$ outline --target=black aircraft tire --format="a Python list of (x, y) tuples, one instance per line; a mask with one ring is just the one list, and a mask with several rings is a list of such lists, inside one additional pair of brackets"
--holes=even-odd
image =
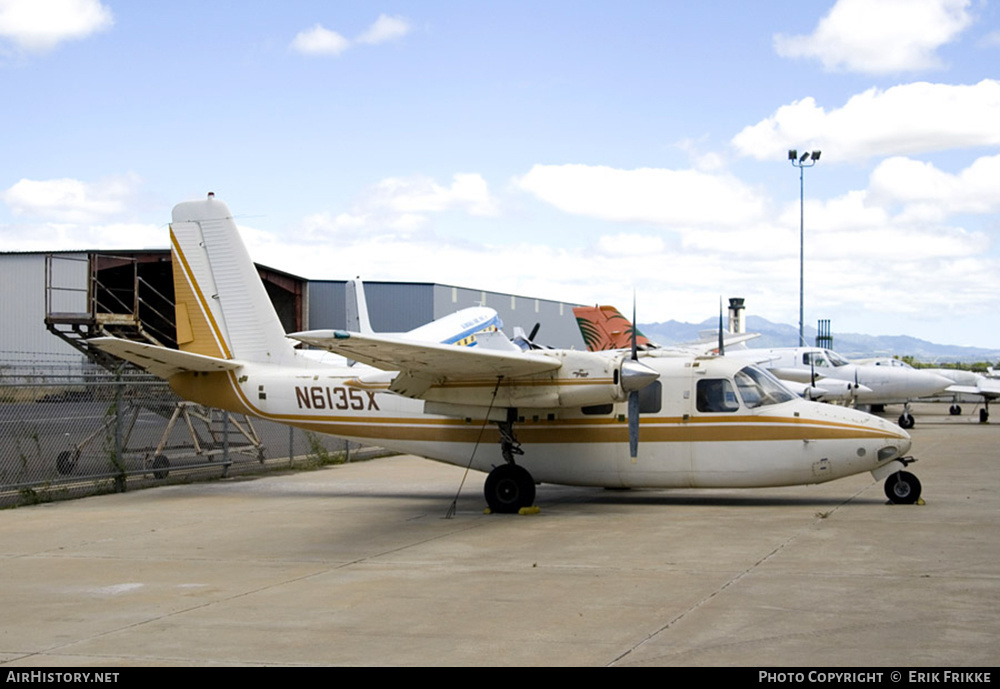
[(507, 514), (516, 513), (523, 507), (529, 507), (533, 505), (535, 497), (535, 484), (529, 472), (521, 466), (508, 464), (504, 464), (494, 468), (487, 477), (484, 488), (485, 497), (491, 511), (495, 513)]
[(951, 416), (957, 416), (961, 414), (961, 406), (957, 404), (950, 405), (949, 412)]
[(921, 493), (921, 485), (917, 477), (910, 473), (905, 471), (900, 471), (887, 476), (884, 486), (885, 493), (888, 499), (894, 504), (914, 504), (919, 500)]
[(906, 429), (912, 429), (915, 424), (915, 419), (911, 414), (905, 413), (899, 417), (898, 423), (901, 428)]

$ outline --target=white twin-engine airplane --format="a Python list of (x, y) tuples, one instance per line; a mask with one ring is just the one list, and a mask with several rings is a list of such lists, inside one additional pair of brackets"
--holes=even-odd
[(207, 200), (179, 204), (174, 208), (171, 235), (179, 351), (115, 338), (96, 338), (90, 343), (165, 378), (180, 396), (199, 403), (488, 472), (484, 497), (493, 512), (515, 512), (534, 503), (536, 482), (618, 488), (737, 488), (813, 484), (864, 472), (886, 479), (885, 494), (895, 503), (916, 503), (922, 487), (908, 471), (910, 439), (905, 430), (860, 411), (801, 400), (756, 365), (724, 357), (651, 356), (635, 351), (521, 350), (499, 332), (477, 335), (478, 347), (470, 348), (377, 334), (327, 330), (292, 334), (288, 337), (338, 354), (363, 365), (327, 365), (293, 347), (282, 328), (226, 205), (211, 195)]

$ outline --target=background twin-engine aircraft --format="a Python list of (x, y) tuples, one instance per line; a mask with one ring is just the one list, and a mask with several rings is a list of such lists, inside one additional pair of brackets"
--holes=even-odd
[[(806, 399), (828, 401), (845, 401), (853, 404), (873, 406), (898, 403), (906, 405), (898, 423), (902, 428), (913, 428), (914, 420), (909, 410), (909, 401), (948, 392), (962, 392), (986, 395), (991, 386), (988, 382), (977, 389), (971, 388), (979, 381), (961, 380), (966, 387), (960, 389), (957, 380), (947, 377), (942, 370), (915, 369), (897, 361), (890, 365), (891, 359), (853, 362), (828, 349), (817, 347), (785, 347), (761, 349), (733, 348), (729, 346), (754, 338), (757, 334), (737, 334), (723, 333), (727, 356), (755, 363), (779, 378), (787, 387)], [(632, 323), (612, 306), (574, 308), (583, 337), (591, 350), (627, 347), (622, 340)], [(652, 351), (676, 349), (650, 343), (640, 336), (639, 343), (650, 347)], [(689, 349), (689, 345), (678, 345), (681, 350)]]
[[(641, 351), (633, 338), (626, 349), (590, 352), (517, 346), (498, 330), (477, 333), (475, 348), (418, 339), (422, 336), (442, 339), (441, 331), (395, 335), (342, 331), (315, 331), (285, 335), (226, 205), (211, 196), (174, 207), (171, 235), (179, 350), (111, 338), (96, 338), (90, 343), (165, 378), (181, 397), (200, 403), (488, 472), (484, 496), (493, 512), (515, 512), (534, 503), (536, 482), (599, 487), (728, 488), (813, 484), (867, 471), (885, 482), (886, 495), (894, 502), (913, 503), (920, 497), (920, 482), (907, 470), (910, 436), (892, 424), (860, 411), (801, 400), (755, 364), (728, 357)], [(326, 360), (293, 347), (289, 338), (340, 355)]]

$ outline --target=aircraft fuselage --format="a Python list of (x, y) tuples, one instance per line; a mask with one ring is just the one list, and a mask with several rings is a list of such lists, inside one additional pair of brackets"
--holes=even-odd
[[(539, 482), (614, 487), (749, 487), (819, 483), (864, 471), (875, 471), (909, 451), (909, 436), (895, 425), (860, 411), (794, 399), (752, 408), (736, 391), (732, 376), (746, 364), (725, 359), (643, 358), (643, 362), (661, 373), (645, 403), (651, 411), (642, 414), (637, 458), (629, 457), (627, 412), (625, 400), (583, 407), (518, 408), (514, 428), (525, 452), (516, 460)], [(248, 365), (239, 370), (222, 373), (183, 373), (170, 378), (171, 385), (180, 396), (204, 404), (462, 466), (470, 464), (484, 473), (503, 463), (497, 427), (485, 421), (486, 408), (454, 406), (448, 415), (427, 413), (423, 399), (411, 399), (388, 391), (388, 384), (377, 385), (359, 380), (368, 368), (299, 368), (265, 365)], [(729, 382), (730, 398), (724, 409), (705, 407), (700, 391), (723, 379)], [(446, 383), (432, 392), (440, 399), (465, 399), (477, 393), (467, 383), (454, 390)], [(561, 385), (552, 375), (543, 374), (515, 382), (518, 388)], [(500, 383), (483, 380), (479, 394), (517, 395)]]

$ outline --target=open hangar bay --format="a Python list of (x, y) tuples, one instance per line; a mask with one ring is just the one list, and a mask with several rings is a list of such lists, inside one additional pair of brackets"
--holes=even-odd
[(912, 433), (926, 505), (888, 506), (880, 484), (863, 475), (808, 487), (744, 490), (611, 491), (540, 485), (537, 516), (484, 515), (480, 473), (467, 477), (453, 519), (444, 518), (464, 475), (461, 469), (404, 456), (283, 475), (166, 487), (9, 510), (0, 519), (5, 620), (0, 630), (0, 657), (8, 667), (142, 665), (688, 665), (785, 666), (993, 666), (1000, 643), (1000, 484), (997, 468), (997, 427), (948, 416), (946, 405), (920, 405), (925, 419)]

